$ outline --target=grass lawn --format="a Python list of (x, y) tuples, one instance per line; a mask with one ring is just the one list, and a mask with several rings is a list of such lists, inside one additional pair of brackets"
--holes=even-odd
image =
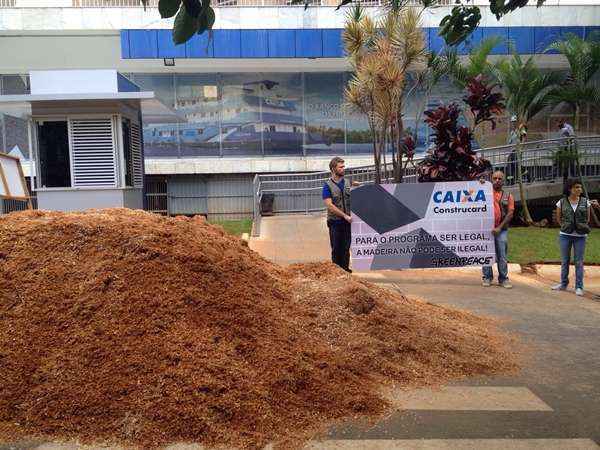
[(226, 232), (240, 237), (243, 233), (250, 233), (252, 226), (252, 219), (244, 219), (240, 220), (216, 221), (210, 223), (222, 226)]
[[(524, 264), (534, 262), (549, 262), (560, 263), (560, 255), (558, 247), (558, 234), (559, 230), (556, 228), (517, 227), (509, 229), (509, 262)], [(600, 264), (600, 229), (593, 229), (588, 237), (585, 255), (585, 262), (588, 263)], [(226, 232), (240, 237), (244, 233), (251, 233), (252, 219), (243, 219), (241, 220), (215, 221), (210, 223), (222, 226)]]
[[(558, 246), (558, 236), (559, 232), (558, 228), (546, 229), (548, 228), (524, 227), (518, 227), (509, 229), (508, 242), (508, 262), (524, 264), (532, 262), (560, 262), (560, 254)], [(585, 253), (585, 263), (591, 263), (600, 264), (600, 229), (593, 229), (588, 236)]]

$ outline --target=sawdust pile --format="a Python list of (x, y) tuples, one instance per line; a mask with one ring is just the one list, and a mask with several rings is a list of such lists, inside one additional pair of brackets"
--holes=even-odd
[(75, 214), (26, 212), (0, 216), (0, 421), (6, 432), (52, 439), (126, 444), (149, 447), (175, 442), (198, 442), (256, 449), (271, 441), (289, 448), (336, 422), (357, 417), (377, 418), (390, 406), (379, 392), (383, 382), (412, 387), (435, 384), (465, 376), (502, 373), (516, 369), (509, 341), (491, 321), (408, 298), (349, 276), (330, 264), (299, 265), (284, 269), (266, 261), (220, 229), (197, 219), (163, 217), (139, 211), (117, 209)]

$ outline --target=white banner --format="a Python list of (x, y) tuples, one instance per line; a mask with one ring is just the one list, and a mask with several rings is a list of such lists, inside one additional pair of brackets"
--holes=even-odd
[(351, 249), (353, 269), (359, 270), (476, 266), (489, 265), (495, 261), (494, 237), (492, 233), (494, 225), (494, 206), (492, 185), (488, 182), (471, 181), (467, 182), (451, 182), (404, 184), (365, 185), (352, 190), (352, 240)]

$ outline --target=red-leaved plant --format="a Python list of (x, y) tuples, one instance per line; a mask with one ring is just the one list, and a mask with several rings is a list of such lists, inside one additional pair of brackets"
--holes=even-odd
[(414, 156), (416, 148), (416, 142), (411, 134), (406, 134), (401, 140), (400, 145), (400, 149), (402, 153), (408, 160), (412, 160)]
[[(446, 106), (442, 105), (435, 109), (423, 112), (426, 117), (425, 121), (434, 131), (434, 148), (431, 154), (427, 155), (418, 165), (418, 182), (453, 181), (465, 181), (477, 179), (491, 170), (491, 163), (472, 150), (472, 132), (468, 127), (457, 125), (461, 110), (454, 102)], [(491, 93), (495, 85), (487, 85), (482, 76), (477, 76), (467, 84), (468, 96), (463, 99), (469, 106), (475, 118), (475, 126), (485, 121), (490, 121), (495, 128), (494, 116), (500, 113), (504, 108), (502, 94)]]
[(487, 84), (485, 78), (480, 74), (470, 80), (466, 88), (468, 94), (462, 100), (469, 106), (474, 118), (474, 127), (488, 120), (491, 124), (494, 130), (496, 126), (495, 115), (501, 114), (505, 107), (503, 103), (504, 98), (500, 92), (492, 92), (499, 85), (495, 84)]

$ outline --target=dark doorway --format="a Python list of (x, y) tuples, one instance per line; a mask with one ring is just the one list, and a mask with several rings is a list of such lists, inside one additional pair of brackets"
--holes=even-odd
[(39, 122), (37, 128), (40, 171), (40, 187), (71, 187), (70, 161), (69, 152), (68, 129), (67, 121), (45, 121)]
[(129, 119), (122, 119), (122, 131), (123, 151), (125, 163), (125, 185), (129, 187), (133, 187), (133, 164), (131, 146), (131, 123)]

